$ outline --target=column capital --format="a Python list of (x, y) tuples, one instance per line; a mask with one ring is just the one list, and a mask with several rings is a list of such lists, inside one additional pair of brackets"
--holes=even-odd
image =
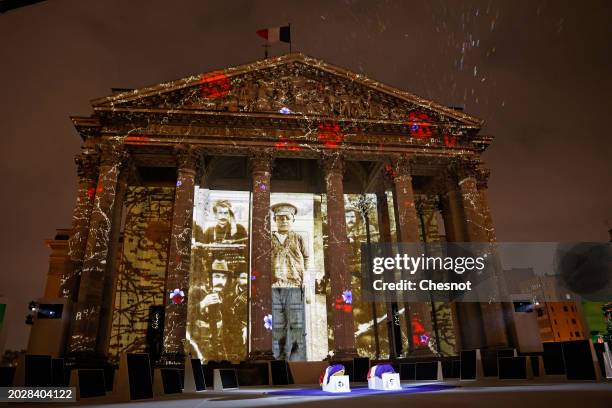
[(199, 171), (201, 169), (202, 153), (199, 149), (185, 144), (181, 144), (174, 147), (174, 152), (177, 159), (177, 166), (179, 170), (191, 170), (195, 172)]
[(393, 155), (389, 155), (388, 162), (385, 167), (385, 171), (387, 176), (393, 181), (398, 181), (401, 179), (411, 179), (413, 167), (415, 162), (414, 157), (406, 155), (397, 154)]
[(476, 177), (477, 187), (479, 190), (488, 188), (488, 179), (489, 181), (491, 170), (482, 166), (478, 166), (476, 169)]
[(77, 154), (74, 159), (75, 163), (77, 166), (77, 174), (80, 179), (85, 179), (94, 181), (97, 180), (98, 174), (98, 165), (100, 157), (98, 153), (94, 150), (84, 148), (81, 153)]
[(331, 173), (338, 172), (343, 174), (345, 169), (345, 159), (343, 155), (339, 152), (335, 151), (324, 151), (319, 161), (326, 175)]
[(109, 140), (103, 142), (99, 145), (100, 153), (100, 165), (121, 165), (125, 163), (129, 156), (127, 151), (124, 145), (120, 142)]
[(273, 153), (273, 149), (269, 148), (263, 148), (259, 149), (255, 148), (249, 149), (249, 156), (248, 163), (251, 173), (271, 173), (273, 165), (274, 157)]
[(450, 163), (448, 167), (448, 172), (457, 177), (460, 181), (467, 178), (476, 178), (476, 173), (477, 167), (479, 163), (477, 160), (465, 158), (454, 158)]

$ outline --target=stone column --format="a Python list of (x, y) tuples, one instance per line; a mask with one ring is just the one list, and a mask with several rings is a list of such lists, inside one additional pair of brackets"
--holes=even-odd
[[(459, 179), (458, 184), (462, 200), (466, 224), (467, 235), (470, 242), (488, 243), (493, 233), (492, 229), (487, 224), (487, 213), (490, 218), (490, 212), (482, 206), (481, 195), (477, 188), (477, 163), (470, 161), (462, 161), (456, 164)], [(503, 306), (500, 302), (479, 303), (484, 337), (480, 343), (486, 348), (508, 347), (509, 344), (507, 332), (506, 321), (504, 317)]]
[[(411, 161), (410, 157), (398, 155), (391, 158), (392, 175), (397, 205), (397, 214), (399, 230), (398, 237), (400, 243), (416, 243), (420, 242), (420, 226), (416, 210), (414, 194), (412, 185), (411, 166)], [(434, 336), (431, 326), (431, 307), (427, 303), (419, 302), (405, 303), (406, 310), (409, 311), (407, 324), (410, 325), (409, 335), (414, 337), (412, 322), (414, 318), (424, 326), (428, 337)], [(426, 342), (421, 342), (419, 337), (419, 342), (410, 341), (408, 353), (412, 354), (423, 355), (432, 354)]]
[(270, 182), (273, 157), (269, 149), (253, 151), (249, 162), (252, 180), (252, 203), (251, 226), (251, 282), (250, 305), (251, 312), (250, 325), (250, 345), (249, 360), (270, 360), (274, 359), (272, 348), (272, 250), (270, 214)]
[[(178, 164), (175, 194), (166, 279), (163, 351), (161, 359), (162, 364), (169, 365), (179, 365), (184, 361), (187, 318), (187, 311), (191, 257), (191, 249), (193, 218), (194, 196), (198, 173), (201, 163), (201, 152), (189, 146), (180, 145), (175, 148)], [(185, 293), (183, 297), (175, 297), (171, 300), (170, 295), (176, 288)]]
[[(348, 251), (343, 186), (344, 159), (339, 153), (330, 153), (324, 155), (321, 161), (325, 176), (327, 200), (328, 244), (327, 251), (330, 262), (325, 266), (329, 273), (331, 284), (331, 294), (333, 305), (334, 359), (346, 359), (356, 357), (354, 323), (352, 308), (347, 305), (352, 304), (351, 275), (347, 261)], [(350, 303), (346, 301), (350, 297)]]
[[(397, 299), (394, 295), (386, 291), (386, 297), (385, 302), (387, 317), (387, 330), (389, 342), (389, 355), (391, 359), (395, 359), (401, 352), (401, 329), (399, 326)], [(377, 200), (378, 220), (380, 235), (380, 244), (384, 245), (384, 256), (392, 256), (389, 246), (390, 246), (392, 241), (391, 236), (391, 230), (389, 212), (389, 204), (387, 198), (386, 192), (383, 190), (376, 193)], [(385, 271), (385, 279), (392, 282), (393, 271)]]
[(58, 296), (71, 299), (76, 302), (78, 298), (78, 290), (89, 230), (90, 219), (96, 191), (96, 186), (98, 179), (98, 167), (99, 155), (94, 149), (88, 148), (83, 148), (82, 152), (74, 158), (77, 166), (78, 179), (79, 177), (76, 203), (73, 211), (72, 224), (72, 231), (68, 243), (68, 253), (69, 263), (66, 274), (62, 276)]
[(107, 354), (110, 341), (110, 336), (113, 319), (113, 308), (115, 301), (115, 292), (121, 258), (121, 231), (125, 200), (127, 193), (130, 176), (133, 171), (133, 164), (130, 160), (123, 168), (118, 178), (112, 220), (112, 227), (109, 241), (109, 245), (107, 261), (107, 272), (104, 284), (98, 346), (98, 354), (103, 355)]
[(486, 231), (488, 242), (495, 242), (496, 238), (490, 208), (488, 202), (488, 180), (490, 176), (490, 170), (482, 167), (476, 168), (476, 179), (477, 189), (479, 196), (479, 205), (482, 210), (484, 227)]
[(104, 282), (107, 277), (107, 271), (109, 242), (112, 226), (112, 220), (118, 176), (127, 155), (122, 144), (117, 142), (106, 141), (101, 144), (101, 154), (99, 174), (95, 199), (91, 215), (81, 277), (79, 286), (78, 301), (74, 313), (71, 336), (68, 349), (69, 353), (83, 357), (90, 356), (94, 357), (99, 340), (100, 314), (103, 297)]

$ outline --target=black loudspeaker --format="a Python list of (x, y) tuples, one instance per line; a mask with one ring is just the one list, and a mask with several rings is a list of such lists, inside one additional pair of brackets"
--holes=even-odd
[[(195, 386), (197, 391), (202, 391), (206, 389), (206, 382), (202, 365), (200, 360), (196, 358), (197, 359), (191, 359), (192, 373), (194, 377)], [(183, 378), (181, 375), (181, 379)]]
[(50, 387), (53, 385), (52, 372), (52, 357), (48, 355), (25, 355), (25, 387)]
[(502, 357), (498, 360), (499, 376), (500, 379), (527, 379), (527, 357), (522, 356), (520, 357)]
[(171, 394), (182, 393), (181, 370), (176, 368), (162, 368), (160, 371), (164, 390), (164, 394)]
[(434, 381), (438, 379), (438, 361), (433, 361), (431, 362), (417, 362), (415, 369), (415, 379), (423, 381)]
[(52, 359), (52, 381), (53, 387), (64, 387), (68, 385), (65, 366), (64, 359), (59, 358), (57, 359)]
[(401, 363), (400, 366), (400, 380), (415, 380), (416, 378), (416, 364), (412, 363)]
[(149, 354), (152, 361), (154, 362), (158, 361), (163, 350), (163, 340), (164, 318), (165, 309), (163, 305), (158, 305), (156, 306), (150, 306), (148, 320), (146, 336), (146, 346), (145, 351)]
[(597, 378), (593, 358), (591, 351), (589, 340), (578, 340), (576, 341), (568, 341), (562, 343), (563, 356), (568, 380), (596, 380)]
[(130, 395), (130, 400), (149, 399), (153, 398), (152, 377), (149, 356), (145, 353), (127, 353), (127, 361), (129, 381)]
[(0, 366), (0, 387), (11, 387), (13, 386), (14, 378), (16, 370), (16, 367), (12, 367), (10, 366), (6, 367)]
[(79, 398), (101, 397), (106, 395), (106, 391), (104, 371), (103, 369), (78, 369), (77, 372), (79, 390), (78, 388)]
[(461, 351), (460, 358), (460, 379), (476, 379), (477, 369), (476, 350), (468, 350), (466, 351)]
[(565, 375), (565, 365), (563, 357), (563, 351), (561, 343), (553, 342), (543, 342), (543, 356), (544, 370), (546, 375)]
[(272, 360), (270, 362), (272, 382), (272, 385), (286, 385), (290, 384), (289, 377), (289, 368), (286, 360)]
[(354, 370), (352, 380), (354, 382), (367, 382), (367, 378), (368, 372), (370, 368), (370, 359), (366, 357), (358, 357), (353, 359), (353, 368)]

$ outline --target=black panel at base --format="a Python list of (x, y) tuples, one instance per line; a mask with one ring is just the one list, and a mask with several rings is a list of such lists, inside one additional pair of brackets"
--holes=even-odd
[(48, 355), (25, 355), (25, 387), (50, 387), (53, 385), (52, 374), (52, 357)]
[(206, 389), (206, 381), (204, 375), (204, 371), (200, 359), (191, 359), (192, 370), (192, 374), (194, 377), (195, 386), (197, 391), (202, 391)]
[(289, 368), (286, 360), (272, 360), (270, 362), (272, 382), (272, 385), (289, 385)]
[(103, 369), (78, 369), (77, 372), (80, 398), (88, 398), (105, 396), (106, 394), (105, 378)]
[(219, 369), (220, 376), (223, 389), (238, 388), (238, 382), (236, 373), (235, 369)]
[(546, 375), (565, 375), (565, 366), (563, 358), (563, 352), (562, 348), (561, 343), (553, 342), (544, 342), (543, 345), (544, 352), (543, 353), (543, 357), (545, 372)]
[(352, 381), (357, 382), (366, 382), (369, 369), (370, 369), (370, 359), (367, 357), (358, 357), (353, 359), (353, 365), (354, 371)]
[(145, 353), (128, 353), (127, 356), (128, 374), (129, 378), (130, 400), (149, 399), (153, 398), (152, 380), (149, 355)]
[(162, 368), (160, 371), (164, 390), (164, 394), (174, 394), (182, 392), (181, 370), (176, 368)]
[(415, 380), (416, 378), (416, 374), (415, 370), (416, 368), (416, 364), (414, 363), (401, 363), (399, 373), (400, 371), (400, 380)]
[(592, 355), (591, 352), (589, 340), (578, 340), (576, 341), (568, 341), (562, 343), (563, 356), (568, 380), (596, 380), (596, 374)]
[(428, 381), (437, 380), (438, 368), (438, 363), (434, 361), (432, 362), (416, 362), (415, 375), (416, 380), (426, 380)]
[(527, 379), (527, 357), (522, 356), (520, 357), (502, 357), (498, 360), (499, 374), (499, 379)]
[(460, 379), (476, 379), (476, 350), (468, 350), (466, 351), (461, 351), (460, 358)]

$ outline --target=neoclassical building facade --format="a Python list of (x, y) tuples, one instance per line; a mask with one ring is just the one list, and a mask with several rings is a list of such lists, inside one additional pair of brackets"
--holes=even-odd
[[(278, 356), (280, 315), (273, 303), (274, 266), (271, 261), (277, 225), (270, 205), (289, 200), (296, 209), (294, 228), (303, 236), (309, 253), (302, 293), (304, 300), (296, 305), (306, 359), (345, 358), (363, 354), (376, 358), (395, 358), (403, 355), (450, 354), (460, 349), (507, 347), (513, 342), (503, 305), (474, 303), (440, 304), (404, 302), (392, 298), (368, 303), (360, 299), (355, 263), (363, 244), (374, 242), (415, 242), (422, 241), (493, 242), (495, 237), (487, 199), (487, 172), (481, 157), (493, 138), (479, 133), (482, 121), (459, 110), (432, 102), (302, 54), (291, 54), (134, 90), (117, 90), (110, 96), (92, 100), (93, 115), (71, 118), (82, 140), (82, 151), (76, 158), (79, 184), (68, 246), (68, 255), (57, 295), (74, 302), (66, 351), (67, 355), (116, 359), (124, 351), (149, 351), (162, 363), (175, 363), (188, 352), (206, 359), (263, 360)], [(232, 239), (206, 238), (208, 231), (240, 224), (248, 236)]]

